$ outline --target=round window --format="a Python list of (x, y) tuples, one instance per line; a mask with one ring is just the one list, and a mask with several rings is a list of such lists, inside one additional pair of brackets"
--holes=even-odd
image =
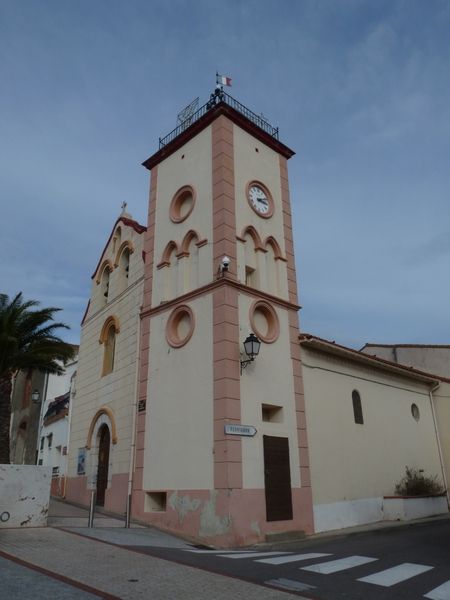
[(185, 220), (191, 213), (194, 207), (195, 201), (195, 191), (191, 186), (187, 185), (179, 189), (174, 196), (171, 202), (170, 209), (170, 218), (174, 223), (179, 223)]
[(411, 406), (411, 413), (414, 419), (417, 421), (420, 419), (420, 412), (418, 407), (414, 402)]
[(273, 307), (267, 302), (259, 300), (254, 302), (250, 308), (250, 319), (251, 327), (260, 340), (266, 343), (273, 343), (278, 339), (279, 333), (279, 322), (278, 317)]
[(170, 346), (177, 348), (184, 346), (191, 339), (195, 325), (195, 321), (193, 311), (189, 306), (184, 305), (176, 308), (169, 317), (166, 327), (166, 339)]

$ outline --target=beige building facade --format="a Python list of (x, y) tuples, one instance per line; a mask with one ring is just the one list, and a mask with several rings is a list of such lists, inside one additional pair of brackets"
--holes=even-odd
[(85, 505), (89, 504), (92, 490), (96, 492), (98, 503), (111, 511), (123, 513), (126, 509), (132, 452), (133, 422), (136, 406), (137, 353), (139, 329), (139, 309), (142, 303), (144, 264), (142, 255), (144, 226), (137, 223), (127, 213), (123, 213), (116, 222), (92, 278), (91, 298), (83, 320), (76, 382), (71, 411), (71, 426), (66, 494), (68, 499)]
[(315, 531), (319, 532), (383, 520), (383, 497), (394, 495), (396, 485), (404, 476), (406, 466), (423, 471), (428, 476), (436, 476), (441, 484), (446, 487), (447, 473), (437, 431), (439, 417), (443, 421), (447, 417), (443, 402), (440, 417), (436, 416), (435, 406), (439, 404), (438, 389), (446, 384), (435, 376), (386, 361), (377, 360), (358, 352), (304, 333), (301, 338), (307, 421), (309, 433)]
[[(431, 375), (408, 369), (308, 336), (299, 338), (297, 282), (294, 257), (287, 161), (294, 153), (278, 140), (278, 131), (218, 90), (193, 120), (162, 140), (158, 151), (143, 163), (150, 172), (149, 216), (145, 228), (124, 214), (117, 220), (93, 276), (92, 296), (83, 322), (75, 400), (73, 406), (67, 498), (86, 505), (95, 491), (98, 505), (211, 545), (234, 546), (263, 541), (270, 534), (323, 531), (380, 519), (383, 495), (391, 494), (408, 464), (446, 479), (431, 393), (441, 383)], [(261, 346), (256, 356), (246, 354), (244, 343), (254, 336)], [(445, 401), (435, 413), (447, 419)], [(354, 391), (360, 395), (356, 413), (353, 403)], [(411, 414), (413, 403), (421, 415), (418, 420)]]

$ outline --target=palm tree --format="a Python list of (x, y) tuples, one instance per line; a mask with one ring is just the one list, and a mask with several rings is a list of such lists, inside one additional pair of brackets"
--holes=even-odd
[(67, 325), (54, 321), (54, 314), (62, 309), (52, 307), (36, 309), (40, 303), (34, 300), (24, 301), (20, 291), (11, 301), (7, 294), (0, 294), (0, 464), (10, 464), (10, 445), (9, 432), (10, 428), (12, 384), (13, 378), (17, 372), (23, 369), (34, 369), (54, 374), (61, 374), (65, 371), (63, 365), (75, 355), (73, 347), (56, 336), (54, 332), (60, 328), (68, 329)]

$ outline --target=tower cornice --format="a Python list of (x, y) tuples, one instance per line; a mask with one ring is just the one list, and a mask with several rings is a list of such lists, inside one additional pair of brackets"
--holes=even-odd
[(279, 297), (270, 294), (258, 289), (252, 288), (238, 281), (228, 278), (221, 278), (196, 289), (179, 296), (171, 300), (145, 310), (141, 310), (141, 318), (161, 313), (171, 309), (179, 304), (188, 302), (200, 296), (204, 296), (222, 287), (231, 287), (246, 295), (260, 299), (264, 299), (273, 304), (283, 308), (298, 311), (301, 306)]
[(176, 151), (209, 125), (221, 115), (225, 116), (242, 129), (287, 159), (291, 158), (296, 153), (277, 139), (259, 127), (241, 113), (223, 101), (215, 105), (202, 116), (186, 129), (142, 163), (146, 168), (150, 170)]

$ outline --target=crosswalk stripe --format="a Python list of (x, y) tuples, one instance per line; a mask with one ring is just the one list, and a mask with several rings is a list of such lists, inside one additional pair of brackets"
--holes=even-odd
[(277, 579), (269, 580), (265, 582), (268, 585), (281, 588), (282, 589), (298, 591), (307, 591), (312, 590), (317, 588), (311, 585), (305, 584), (301, 582), (284, 578)]
[(369, 576), (358, 579), (360, 581), (385, 587), (389, 587), (420, 574), (433, 569), (433, 567), (411, 563), (403, 563), (399, 565), (379, 572)]
[(223, 558), (240, 559), (247, 558), (251, 557), (252, 558), (263, 556), (267, 556), (287, 554), (292, 554), (289, 552), (250, 552), (246, 554), (234, 553), (236, 554), (219, 554), (218, 556), (225, 557)]
[(433, 600), (450, 600), (450, 581), (447, 582), (438, 587), (433, 589), (429, 593), (424, 595), (424, 597)]
[(306, 570), (323, 574), (328, 574), (351, 568), (372, 562), (379, 559), (368, 557), (355, 555), (348, 557), (316, 564), (306, 567), (302, 567), (302, 570)]
[(249, 554), (253, 552), (251, 551), (239, 551), (233, 550), (229, 551), (223, 550), (201, 549), (184, 549), (188, 552), (202, 554), (238, 554), (236, 553)]
[(306, 553), (304, 554), (300, 554), (288, 556), (274, 557), (276, 558), (259, 559), (254, 562), (274, 565), (278, 565), (283, 564), (317, 558), (331, 556), (331, 554), (327, 553)]

